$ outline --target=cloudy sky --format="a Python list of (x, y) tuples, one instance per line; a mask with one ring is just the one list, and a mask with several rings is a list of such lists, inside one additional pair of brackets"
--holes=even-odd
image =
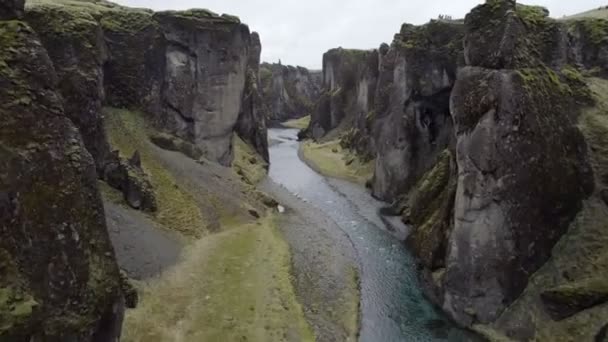
[[(151, 8), (157, 10), (172, 9), (207, 8), (216, 12), (238, 15), (251, 29), (260, 33), (263, 47), (262, 61), (277, 62), (280, 58), (283, 64), (301, 65), (309, 68), (320, 69), (322, 54), (329, 49), (341, 46), (345, 48), (376, 48), (383, 42), (389, 43), (403, 22), (421, 24), (441, 14), (448, 14), (455, 18), (462, 17), (474, 6), (485, 1), (479, 0), (346, 0), (339, 1), (323, 0), (139, 0), (113, 0), (119, 3), (130, 6)], [(604, 5), (608, 5), (607, 0), (579, 0), (575, 1), (557, 0), (530, 0), (523, 3), (546, 6), (554, 17), (578, 13)]]

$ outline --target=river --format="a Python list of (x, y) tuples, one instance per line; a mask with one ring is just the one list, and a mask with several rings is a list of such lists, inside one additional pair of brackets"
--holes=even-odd
[(395, 234), (389, 231), (377, 213), (384, 203), (375, 200), (361, 187), (344, 181), (327, 178), (317, 173), (307, 166), (298, 156), (297, 129), (269, 129), (269, 136), (271, 143), (270, 154), (271, 164), (269, 175), (272, 180), (302, 200), (309, 203), (331, 218), (350, 240), (355, 250), (359, 267), (361, 286), (361, 314), (360, 341), (365, 342), (420, 341), (468, 341), (472, 339), (468, 333), (457, 328), (434, 306), (424, 296), (417, 281), (415, 261)]

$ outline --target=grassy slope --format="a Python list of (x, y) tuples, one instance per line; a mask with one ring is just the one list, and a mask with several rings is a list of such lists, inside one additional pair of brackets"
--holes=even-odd
[(257, 154), (253, 148), (247, 144), (239, 137), (235, 134), (233, 142), (235, 158), (234, 156), (233, 166), (237, 174), (241, 175), (245, 182), (251, 185), (256, 185), (265, 178), (267, 174), (266, 169), (268, 165), (259, 154)]
[(304, 117), (297, 119), (290, 120), (283, 123), (281, 125), (289, 128), (301, 129), (305, 129), (309, 126), (311, 118), (311, 116), (309, 115)]
[(600, 8), (602, 9), (597, 9), (584, 12), (563, 18), (561, 19), (574, 19), (587, 18), (591, 18), (608, 19), (608, 8)]
[[(139, 308), (128, 311), (123, 331), (125, 341), (239, 341), (269, 341), (294, 340), (309, 341), (314, 339), (295, 296), (290, 279), (290, 255), (287, 245), (278, 234), (273, 217), (267, 217), (247, 223), (230, 217), (220, 218), (221, 233), (210, 234), (205, 227), (211, 218), (197, 206), (200, 196), (209, 196), (209, 203), (223, 197), (200, 193), (193, 184), (197, 179), (177, 179), (190, 174), (177, 174), (175, 169), (168, 169), (147, 139), (151, 129), (146, 126), (143, 117), (139, 114), (124, 110), (105, 108), (106, 128), (112, 146), (128, 157), (136, 150), (140, 152), (144, 169), (148, 172), (156, 192), (159, 210), (153, 218), (166, 229), (180, 232), (190, 243), (180, 263), (155, 280), (139, 284), (141, 296)], [(245, 169), (243, 180), (254, 184), (265, 175), (261, 158), (255, 156), (251, 148), (235, 137), (235, 163)], [(120, 195), (102, 185), (104, 196), (113, 201), (121, 201)], [(243, 183), (238, 185), (243, 193), (258, 195), (250, 184)], [(207, 184), (202, 187), (212, 191), (220, 191)], [(199, 168), (212, 168), (211, 163), (203, 163)], [(225, 183), (225, 192), (236, 185)], [(232, 182), (226, 174), (221, 182)], [(223, 211), (215, 208), (216, 214), (222, 215)], [(252, 158), (259, 158), (252, 164)]]
[(158, 202), (158, 210), (155, 214), (155, 219), (162, 225), (171, 230), (179, 232), (188, 237), (199, 237), (205, 234), (209, 223), (203, 216), (198, 208), (192, 195), (178, 186), (178, 182), (171, 173), (166, 170), (162, 164), (151, 151), (147, 142), (147, 132), (143, 117), (129, 111), (116, 109), (105, 109), (105, 122), (109, 140), (112, 147), (118, 149), (121, 155), (128, 158), (137, 150), (141, 155), (143, 168), (150, 176)]
[(313, 341), (314, 337), (304, 318), (300, 305), (296, 302), (289, 276), (290, 256), (287, 244), (278, 235), (273, 217), (267, 217), (260, 222), (204, 238), (192, 245), (183, 262), (153, 284), (145, 286), (141, 305), (135, 310), (127, 312), (124, 341)]
[(327, 176), (337, 178), (344, 179), (362, 185), (373, 176), (373, 161), (367, 163), (363, 163), (351, 152), (342, 148), (337, 140), (333, 140), (325, 143), (316, 143), (311, 141), (307, 141), (302, 144), (300, 148), (300, 156), (309, 166), (318, 172)]

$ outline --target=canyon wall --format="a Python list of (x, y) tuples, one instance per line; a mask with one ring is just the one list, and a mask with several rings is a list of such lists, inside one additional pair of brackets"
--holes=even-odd
[[(0, 341), (115, 341), (120, 336), (124, 306), (118, 269), (106, 227), (102, 201), (98, 190), (94, 161), (71, 118), (70, 107), (65, 108), (60, 93), (61, 70), (56, 74), (50, 58), (36, 34), (25, 22), (18, 20), (23, 12), (23, 1), (1, 1), (0, 6), (0, 284)], [(99, 131), (91, 125), (91, 141), (97, 139)]]
[(593, 339), (606, 323), (608, 277), (593, 273), (607, 271), (606, 254), (601, 246), (608, 238), (606, 214), (605, 139), (597, 138), (608, 131), (605, 120), (608, 49), (608, 20), (600, 19), (553, 20), (545, 8), (521, 5), (509, 0), (489, 0), (469, 12), (465, 20), (434, 20), (422, 26), (403, 25), (390, 46), (385, 44), (375, 51), (330, 50), (324, 57), (324, 82), (322, 96), (306, 134), (316, 140), (340, 139), (343, 145), (359, 153), (362, 159), (375, 158), (375, 173), (368, 183), (374, 196), (392, 203), (390, 211), (414, 227), (405, 242), (420, 262), (422, 283), (428, 295), (460, 324), (518, 340), (569, 338), (575, 335)]
[(260, 68), (260, 78), (264, 108), (267, 113), (267, 118), (271, 121), (278, 123), (312, 114), (316, 102), (319, 96), (321, 85), (321, 72), (309, 70), (303, 67), (285, 66), (281, 64), (275, 64), (263, 63)]
[(120, 275), (108, 234), (98, 179), (123, 192), (126, 202), (134, 208), (152, 212), (157, 210), (156, 191), (137, 151), (131, 156), (120, 155), (110, 144), (105, 129), (109, 115), (120, 115), (120, 110), (102, 110), (104, 106), (126, 108), (144, 113), (146, 125), (197, 145), (191, 148), (212, 162), (230, 166), (234, 158), (233, 137), (237, 134), (268, 162), (265, 116), (262, 109), (258, 72), (261, 49), (260, 39), (235, 17), (202, 10), (163, 12), (128, 8), (106, 1), (56, 1), (32, 0), (24, 10), (24, 1), (1, 0), (0, 5), (0, 132), (0, 274), (0, 341), (117, 341), (120, 336), (125, 304), (126, 277)]
[[(92, 6), (85, 2), (74, 2), (67, 4), (47, 2), (33, 2), (26, 12), (26, 20), (39, 32), (60, 74), (63, 94), (70, 106), (68, 113), (80, 128), (89, 148), (99, 164), (103, 164), (108, 151), (100, 124), (101, 120), (100, 109), (102, 105), (140, 109), (149, 115), (150, 123), (156, 127), (197, 145), (208, 159), (228, 166), (233, 161), (232, 140), (244, 100), (249, 71), (256, 75), (261, 49), (260, 38), (237, 18), (204, 10), (153, 12), (148, 10), (127, 8), (108, 2), (97, 2)], [(256, 115), (256, 126), (264, 127), (263, 117)], [(247, 141), (261, 140), (259, 136), (242, 136)], [(257, 150), (262, 154), (266, 153), (263, 145)], [(262, 129), (248, 134), (264, 134)]]

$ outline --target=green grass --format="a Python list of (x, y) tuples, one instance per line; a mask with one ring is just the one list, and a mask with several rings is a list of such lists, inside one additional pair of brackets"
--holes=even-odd
[(143, 168), (150, 176), (158, 204), (158, 210), (154, 215), (155, 219), (166, 228), (179, 232), (188, 237), (196, 238), (206, 234), (208, 223), (203, 216), (192, 195), (178, 186), (178, 182), (154, 155), (151, 150), (148, 141), (148, 130), (142, 114), (120, 109), (104, 108), (106, 130), (112, 147), (119, 150), (122, 157), (129, 158), (137, 150), (141, 154)]
[(161, 278), (144, 286), (139, 307), (127, 313), (124, 328), (124, 342), (147, 341), (314, 341), (314, 336), (304, 317), (301, 306), (297, 302), (290, 278), (290, 256), (288, 246), (277, 231), (274, 217), (266, 217), (257, 224), (249, 224), (201, 239), (190, 248), (181, 263)]
[(324, 175), (331, 177), (347, 180), (358, 184), (363, 185), (372, 177), (374, 169), (374, 160), (364, 163), (353, 153), (341, 147), (338, 139), (323, 143), (317, 143), (310, 141), (304, 142), (300, 148), (300, 156), (311, 168)]
[(568, 20), (569, 19), (592, 18), (604, 19), (608, 19), (608, 8), (600, 8), (592, 10), (573, 15), (565, 17), (564, 19)]
[(233, 138), (234, 153), (235, 157), (233, 163), (233, 168), (237, 174), (241, 176), (244, 182), (250, 185), (255, 185), (262, 181), (266, 177), (267, 173), (266, 169), (268, 165), (259, 154), (255, 152), (253, 148), (247, 144), (239, 137), (235, 134)]
[(309, 115), (304, 117), (297, 119), (290, 120), (283, 123), (281, 125), (289, 128), (302, 129), (306, 129), (309, 125), (311, 120), (311, 116)]

